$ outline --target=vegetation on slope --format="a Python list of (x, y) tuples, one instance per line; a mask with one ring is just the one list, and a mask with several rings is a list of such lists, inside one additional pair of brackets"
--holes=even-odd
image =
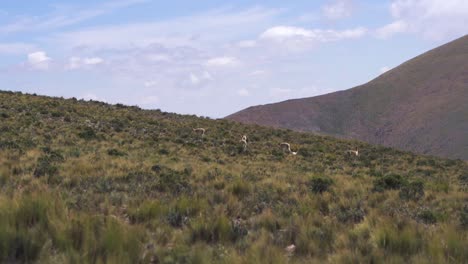
[[(87, 263), (294, 263), (328, 262), (335, 263), (405, 263), (409, 262), (459, 263), (468, 261), (468, 166), (466, 162), (418, 156), (413, 154), (353, 141), (346, 141), (309, 134), (244, 125), (224, 120), (216, 120), (141, 110), (136, 107), (0, 92), (0, 262)], [(290, 142), (299, 155), (290, 155), (278, 146), (283, 141)], [(250, 141), (246, 152), (239, 141), (245, 133)], [(345, 155), (345, 150), (359, 148), (360, 157)], [(204, 136), (191, 130), (196, 127), (207, 128)], [(289, 245), (295, 245), (295, 250), (285, 251)]]

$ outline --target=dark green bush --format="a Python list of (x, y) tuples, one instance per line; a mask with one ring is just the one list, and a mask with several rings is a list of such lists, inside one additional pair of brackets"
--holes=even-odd
[(333, 180), (329, 178), (325, 177), (315, 177), (311, 179), (310, 178), (308, 185), (310, 189), (312, 192), (321, 194), (322, 193), (329, 190), (330, 186), (333, 184)]
[(458, 177), (459, 183), (460, 181), (460, 185), (462, 185), (464, 187), (468, 187), (468, 173), (464, 173), (466, 174), (462, 174)]
[(178, 209), (176, 208), (170, 210), (167, 216), (167, 220), (170, 225), (174, 227), (181, 227), (187, 223), (188, 222), (188, 218), (185, 213), (180, 210), (176, 210)]
[(126, 123), (123, 121), (119, 119), (113, 119), (112, 121), (111, 119), (110, 125), (112, 129), (117, 132), (121, 132), (125, 129)]
[(169, 192), (178, 194), (182, 192), (189, 191), (190, 187), (188, 177), (186, 174), (168, 169), (167, 171), (162, 172), (159, 176), (158, 189), (161, 191)]
[(233, 227), (232, 223), (224, 216), (216, 216), (216, 218), (208, 221), (204, 220), (199, 220), (195, 222), (191, 225), (191, 239), (193, 242), (198, 241), (204, 241), (208, 243), (213, 243), (233, 241), (239, 237), (234, 234)]
[(50, 158), (46, 156), (43, 156), (38, 159), (38, 162), (35, 169), (33, 173), (34, 176), (37, 177), (46, 176), (44, 175), (52, 176), (56, 174), (58, 170), (58, 168), (56, 166), (52, 164), (52, 162)]
[(0, 150), (11, 149), (20, 149), (20, 147), (17, 143), (10, 141), (0, 141)]
[(90, 127), (85, 127), (82, 131), (78, 133), (78, 136), (83, 139), (88, 140), (90, 140), (97, 139), (97, 135), (95, 131)]
[(151, 168), (152, 171), (157, 173), (161, 172), (162, 168), (160, 165), (153, 165)]
[(462, 227), (464, 228), (468, 228), (468, 204), (466, 204), (462, 209), (460, 212), (460, 222)]
[(401, 175), (395, 174), (389, 174), (374, 180), (374, 186), (373, 190), (379, 192), (381, 192), (387, 190), (394, 190), (399, 189), (403, 186), (405, 185), (406, 181)]
[(354, 207), (341, 207), (337, 210), (336, 215), (338, 220), (343, 223), (357, 223), (361, 222), (364, 218), (365, 216), (365, 212), (363, 208), (359, 205)]
[(421, 181), (414, 181), (402, 187), (399, 194), (400, 198), (404, 200), (416, 200), (416, 201), (424, 197), (424, 183)]
[(126, 153), (124, 152), (122, 152), (117, 149), (112, 148), (114, 149), (109, 149), (107, 150), (107, 154), (110, 156), (126, 156)]
[(170, 153), (167, 149), (163, 148), (162, 148), (158, 150), (158, 153), (161, 155), (169, 155)]
[(417, 218), (423, 222), (423, 223), (428, 224), (434, 224), (438, 221), (437, 220), (436, 214), (431, 210), (429, 209), (425, 209), (418, 213)]

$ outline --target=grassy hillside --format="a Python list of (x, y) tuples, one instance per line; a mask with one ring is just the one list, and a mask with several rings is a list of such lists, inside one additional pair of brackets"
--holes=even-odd
[(315, 97), (293, 100), (245, 109), (228, 117), (230, 119), (242, 122), (259, 124), (292, 129), (302, 131), (312, 131), (337, 136), (362, 140), (374, 144), (379, 144), (419, 153), (468, 160), (468, 35), (419, 56), (389, 71), (368, 83), (348, 90)]
[[(382, 147), (302, 133), (240, 124), (225, 120), (216, 120), (141, 110), (136, 107), (0, 92), (0, 262), (87, 263), (321, 263), (459, 263), (468, 261), (468, 164), (462, 161), (425, 157)], [(297, 156), (289, 155), (278, 146), (283, 141), (290, 142)], [(251, 140), (246, 152), (239, 140), (244, 133)], [(345, 150), (359, 148), (360, 157), (345, 155)], [(195, 127), (206, 127), (206, 136), (192, 132)], [(285, 248), (293, 244), (296, 250), (288, 252)]]

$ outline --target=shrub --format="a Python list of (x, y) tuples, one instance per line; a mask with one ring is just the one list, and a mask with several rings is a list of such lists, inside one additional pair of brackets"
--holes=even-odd
[(464, 205), (464, 206), (460, 212), (460, 221), (463, 228), (468, 228), (468, 205)]
[(460, 175), (458, 178), (459, 181), (461, 186), (465, 188), (468, 188), (468, 173), (467, 173)]
[(48, 157), (47, 156), (43, 156), (39, 158), (38, 161), (37, 165), (33, 173), (34, 176), (37, 177), (46, 176), (44, 175), (52, 176), (56, 174), (58, 170), (58, 168), (56, 166), (52, 164), (52, 160)]
[(167, 169), (169, 170), (162, 172), (159, 176), (158, 189), (161, 191), (171, 192), (175, 194), (182, 193), (180, 192), (188, 191), (190, 187), (187, 175), (183, 173)]
[(338, 220), (343, 223), (358, 223), (362, 221), (364, 219), (365, 215), (365, 211), (359, 205), (355, 207), (344, 207), (342, 206), (337, 210), (336, 215)]
[(163, 208), (161, 204), (157, 201), (153, 202), (145, 202), (141, 205), (135, 210), (130, 211), (129, 216), (132, 223), (139, 223), (148, 221), (153, 219), (161, 215), (163, 210)]
[(438, 221), (437, 220), (436, 214), (431, 210), (429, 209), (425, 209), (418, 213), (417, 218), (423, 222), (423, 223), (428, 224), (434, 224)]
[(229, 220), (224, 216), (221, 215), (210, 221), (200, 219), (194, 222), (191, 226), (191, 240), (195, 242), (200, 240), (211, 243), (234, 241), (238, 237), (234, 233), (233, 229), (233, 225), (231, 225)]
[(86, 127), (82, 130), (84, 131), (79, 132), (78, 135), (79, 137), (86, 140), (90, 140), (97, 139), (97, 135), (95, 131), (90, 127)]
[(167, 149), (163, 148), (162, 148), (158, 150), (158, 153), (161, 155), (169, 155), (170, 153)]
[(406, 182), (404, 178), (400, 175), (396, 174), (390, 174), (385, 176), (384, 176), (375, 180), (374, 182), (374, 186), (373, 190), (379, 192), (381, 192), (387, 190), (392, 190), (399, 189), (403, 186), (404, 186)]
[(232, 193), (238, 197), (242, 197), (248, 195), (250, 192), (250, 186), (248, 183), (248, 182), (242, 180), (239, 180), (235, 181), (232, 187)]
[(126, 153), (113, 148), (114, 149), (109, 149), (107, 150), (107, 154), (110, 156), (126, 156)]
[(118, 132), (122, 132), (125, 128), (126, 125), (122, 120), (118, 119), (114, 119), (110, 121), (110, 125), (113, 130), (114, 128), (114, 131)]
[(10, 141), (0, 141), (0, 150), (13, 149), (20, 149), (20, 147), (17, 143)]
[(310, 189), (312, 192), (321, 194), (322, 193), (329, 190), (330, 186), (333, 184), (333, 180), (329, 178), (325, 177), (315, 177), (311, 179), (308, 184)]
[(160, 165), (153, 165), (151, 168), (152, 171), (157, 173), (161, 172), (162, 168)]
[(170, 225), (174, 227), (181, 227), (187, 223), (188, 219), (184, 212), (181, 211), (176, 208), (170, 210), (167, 216), (167, 220)]
[(400, 198), (404, 200), (416, 200), (416, 201), (424, 197), (424, 183), (421, 181), (414, 181), (402, 187), (399, 194)]

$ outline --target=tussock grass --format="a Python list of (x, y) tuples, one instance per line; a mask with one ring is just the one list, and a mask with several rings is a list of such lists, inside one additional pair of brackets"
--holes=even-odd
[[(467, 261), (468, 235), (467, 162), (432, 158), (363, 143), (303, 133), (237, 124), (229, 121), (179, 115), (118, 105), (0, 92), (0, 262), (85, 263), (396, 263), (462, 263)], [(296, 157), (285, 153), (278, 145), (286, 140), (300, 150)], [(359, 146), (360, 157), (348, 157), (343, 151)], [(244, 134), (249, 136), (249, 148), (245, 152), (239, 139)], [(204, 137), (192, 132), (193, 127), (205, 127), (207, 131)], [(296, 245), (293, 253), (284, 249), (291, 245)]]

